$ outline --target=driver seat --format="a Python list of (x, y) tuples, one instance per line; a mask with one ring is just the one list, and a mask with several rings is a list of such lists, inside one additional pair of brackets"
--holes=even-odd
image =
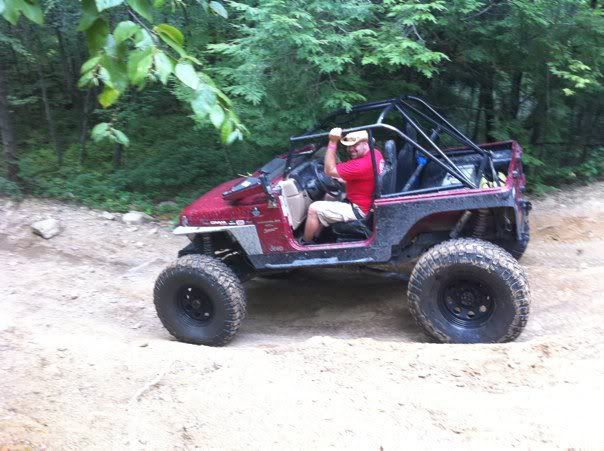
[[(370, 211), (365, 218), (351, 221), (336, 223), (331, 225), (331, 229), (336, 238), (336, 242), (345, 242), (362, 241), (368, 239), (371, 235), (373, 228), (373, 211)], [(394, 140), (388, 140), (384, 146), (384, 166), (382, 171), (378, 177), (378, 187), (381, 194), (387, 194), (395, 192), (396, 186), (397, 163), (396, 145)]]

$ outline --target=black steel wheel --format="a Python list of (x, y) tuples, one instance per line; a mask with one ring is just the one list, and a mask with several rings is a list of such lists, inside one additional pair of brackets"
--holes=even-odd
[(194, 321), (196, 321), (201, 325), (208, 324), (214, 318), (214, 302), (203, 289), (196, 285), (184, 285), (178, 290), (177, 297), (177, 301), (184, 314)]
[(529, 290), (526, 275), (515, 259), (511, 255), (492, 243), (476, 239), (456, 239), (439, 244), (428, 251), (420, 258), (411, 275), (408, 290), (408, 298), (410, 310), (416, 321), (429, 336), (437, 341), (451, 343), (490, 343), (511, 341), (519, 336), (526, 324), (529, 312)]
[(162, 323), (171, 334), (179, 340), (188, 343), (218, 346), (226, 344), (234, 337), (245, 315), (245, 294), (240, 282), (234, 272), (221, 261), (206, 255), (185, 255), (177, 260), (174, 264), (162, 271), (155, 284), (154, 301), (157, 313)]
[(444, 316), (454, 323), (460, 326), (469, 328), (482, 326), (490, 317), (494, 310), (495, 303), (494, 301), (495, 297), (488, 285), (474, 279), (460, 279), (452, 277), (449, 281), (443, 284), (438, 296), (439, 305)]

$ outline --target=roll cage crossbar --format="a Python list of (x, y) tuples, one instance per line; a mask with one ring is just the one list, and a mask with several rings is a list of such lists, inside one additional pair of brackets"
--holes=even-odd
[[(338, 116), (377, 110), (380, 112), (375, 123), (343, 129), (344, 134), (365, 129), (370, 132), (381, 129), (394, 133), (406, 142), (412, 145), (418, 152), (450, 174), (461, 183), (450, 187), (458, 187), (463, 186), (474, 189), (478, 188), (486, 168), (490, 170), (492, 179), (495, 183), (499, 182), (494, 166), (492, 152), (486, 149), (481, 148), (450, 123), (424, 100), (414, 96), (402, 96), (402, 97), (367, 103), (354, 106), (349, 110), (339, 110), (326, 117), (317, 127), (302, 135), (290, 137), (290, 144), (328, 137), (329, 132), (315, 132), (319, 130), (324, 130), (329, 121)], [(444, 132), (452, 138), (482, 156), (476, 176), (473, 180), (464, 173), (446, 154), (435, 142), (436, 138), (440, 132)], [(406, 124), (412, 127), (427, 143), (426, 148), (394, 126), (384, 122), (387, 116), (394, 111), (398, 112)], [(428, 133), (423, 130), (418, 122), (418, 118), (424, 120), (436, 127)], [(290, 151), (287, 159), (285, 172), (286, 176), (291, 171), (292, 157), (292, 151)], [(371, 144), (372, 159), (374, 159), (373, 148)]]

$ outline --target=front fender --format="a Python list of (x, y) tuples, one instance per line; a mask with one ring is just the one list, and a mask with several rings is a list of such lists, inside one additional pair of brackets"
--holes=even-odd
[(259, 255), (263, 253), (257, 230), (255, 225), (235, 225), (231, 226), (228, 225), (224, 226), (202, 226), (198, 227), (180, 226), (173, 230), (174, 235), (185, 235), (208, 234), (220, 232), (225, 232), (229, 234), (234, 241), (238, 243), (247, 255)]

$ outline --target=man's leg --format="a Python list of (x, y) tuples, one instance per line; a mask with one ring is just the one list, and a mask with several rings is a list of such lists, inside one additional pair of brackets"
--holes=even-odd
[(309, 206), (307, 217), (306, 221), (304, 233), (304, 240), (307, 242), (313, 242), (314, 238), (318, 236), (323, 226), (320, 221), (315, 207), (315, 202)]

